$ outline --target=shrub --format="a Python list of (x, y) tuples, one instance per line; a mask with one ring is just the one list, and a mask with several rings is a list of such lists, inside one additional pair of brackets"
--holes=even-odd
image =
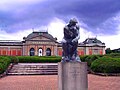
[(80, 56), (82, 62), (87, 62), (88, 66), (90, 67), (92, 62), (100, 57), (99, 55), (86, 55), (84, 56)]
[(108, 54), (104, 55), (107, 56), (115, 58), (120, 58), (120, 53), (110, 53), (112, 54)]
[(4, 68), (2, 63), (0, 63), (0, 74), (4, 72)]
[(19, 59), (15, 56), (5, 56), (9, 58), (10, 58), (11, 62), (12, 63), (16, 63), (16, 65), (19, 61)]
[(85, 62), (85, 61), (88, 56), (89, 55), (84, 55), (86, 56), (80, 56), (80, 60), (83, 62)]
[(106, 56), (99, 58), (96, 60), (92, 62), (91, 67), (92, 71), (99, 73), (120, 73), (120, 58), (114, 58)]
[(9, 65), (11, 60), (10, 59), (10, 58), (4, 56), (0, 56), (0, 74), (4, 72), (7, 68)]
[(54, 57), (52, 56), (53, 57), (49, 56), (41, 56), (43, 57), (35, 56), (20, 56), (16, 57), (18, 58), (20, 63), (56, 63), (61, 61), (61, 57), (55, 56)]

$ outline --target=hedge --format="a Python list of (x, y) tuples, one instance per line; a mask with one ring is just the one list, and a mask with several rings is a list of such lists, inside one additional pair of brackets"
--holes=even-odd
[(19, 56), (16, 58), (18, 58), (20, 63), (56, 63), (61, 61), (61, 57), (55, 56), (51, 56), (53, 57), (49, 56), (51, 57), (47, 56), (41, 56), (43, 57), (35, 56)]
[(83, 62), (87, 62), (88, 66), (89, 67), (90, 67), (92, 62), (100, 57), (102, 57), (102, 55), (86, 55), (84, 56), (80, 56), (81, 61)]
[[(19, 62), (22, 63), (57, 63), (61, 61), (61, 57), (59, 56), (40, 56), (42, 57), (36, 56), (17, 56)], [(92, 62), (102, 56), (96, 55), (86, 55), (84, 56), (80, 56), (81, 61), (83, 62), (87, 62), (88, 64), (88, 66), (90, 66)]]
[(120, 58), (120, 53), (109, 53), (111, 54), (107, 54), (104, 56), (108, 56), (114, 58)]
[[(59, 56), (40, 56), (42, 57), (36, 56), (17, 56), (18, 59), (20, 63), (57, 63), (61, 61), (61, 57)], [(92, 62), (100, 57), (99, 55), (86, 55), (84, 56), (80, 56), (81, 61), (83, 62), (87, 62), (88, 64), (88, 66), (90, 66)]]
[(92, 62), (91, 67), (91, 68), (93, 72), (102, 73), (120, 73), (120, 58), (114, 58), (106, 56), (99, 58), (96, 60)]

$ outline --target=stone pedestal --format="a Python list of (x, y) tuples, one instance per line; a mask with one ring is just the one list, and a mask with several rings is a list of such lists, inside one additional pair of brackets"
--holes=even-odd
[(87, 70), (87, 63), (83, 62), (62, 62), (58, 63), (58, 90), (88, 90), (88, 85)]

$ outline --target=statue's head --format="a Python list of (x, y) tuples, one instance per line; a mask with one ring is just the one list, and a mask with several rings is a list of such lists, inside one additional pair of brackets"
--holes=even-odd
[(70, 24), (74, 24), (78, 23), (76, 19), (75, 18), (71, 18), (69, 22)]

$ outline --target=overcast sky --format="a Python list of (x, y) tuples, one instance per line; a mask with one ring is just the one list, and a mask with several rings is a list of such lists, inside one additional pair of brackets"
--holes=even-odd
[(112, 48), (110, 49), (120, 48), (120, 40), (119, 42), (120, 36), (120, 1), (118, 0), (1, 0), (0, 3), (0, 40), (22, 40), (23, 37), (26, 36), (34, 31), (43, 30), (48, 30), (49, 33), (58, 38), (58, 41), (61, 41), (63, 36), (63, 27), (69, 22), (70, 18), (76, 17), (79, 22), (80, 28), (80, 42), (84, 41), (86, 38), (91, 37), (96, 37), (100, 40), (106, 44), (106, 48)]

